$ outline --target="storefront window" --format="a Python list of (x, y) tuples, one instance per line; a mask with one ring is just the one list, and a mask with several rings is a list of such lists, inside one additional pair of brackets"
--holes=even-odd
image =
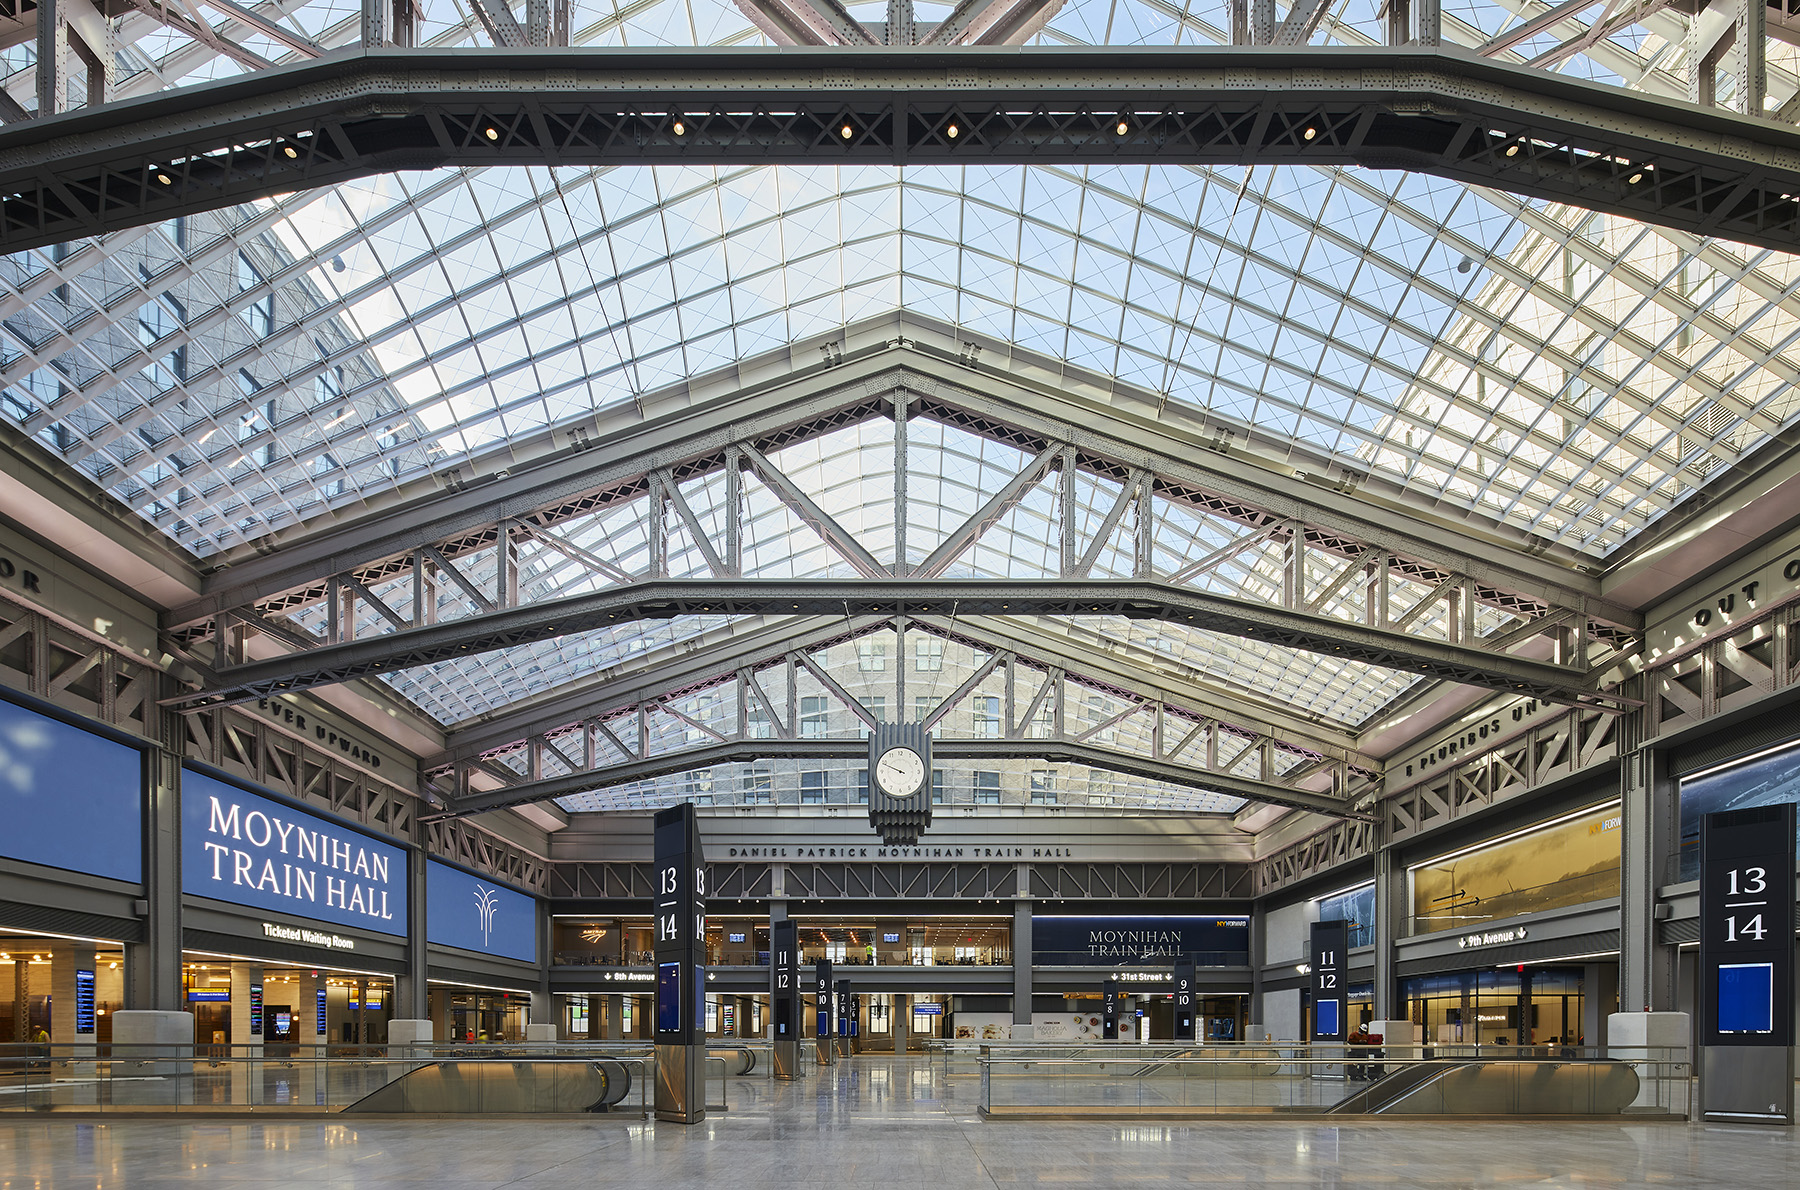
[[(183, 965), (184, 1000), (194, 1019), (195, 1044), (224, 1054), (229, 1047), (260, 1042), (271, 1056), (296, 1053), (302, 1047), (351, 1047), (386, 1044), (388, 1023), (395, 1015), (392, 978), (359, 972), (249, 962), (191, 952)], [(254, 1032), (254, 1013), (261, 1012), (261, 1034)]]
[(447, 1043), (482, 1044), (520, 1041), (524, 1039), (524, 1027), (528, 1019), (529, 993), (445, 986), (432, 988), (430, 996), (431, 1012), (441, 1040)]
[(1587, 903), (1619, 896), (1620, 832), (1621, 818), (1617, 802), (1539, 826), (1516, 836), (1428, 861), (1410, 869), (1413, 934), (1468, 928), (1487, 921)]
[(650, 919), (561, 919), (554, 922), (552, 963), (561, 966), (643, 966), (651, 963), (654, 944)]
[[(74, 947), (68, 939), (0, 932), (0, 1044), (47, 1041), (53, 1045), (80, 1042), (110, 1043), (113, 1013), (124, 1005), (123, 951), (119, 943), (101, 941)], [(74, 984), (76, 970), (92, 975), (93, 1013), (91, 1028), (77, 1035), (75, 1004), (56, 1004), (51, 991), (58, 983)]]
[(1402, 980), (1402, 993), (1409, 1019), (1423, 1027), (1427, 1044), (1540, 1045), (1548, 1044), (1583, 1045), (1584, 976), (1580, 968), (1528, 967), (1521, 969), (1480, 970), (1418, 977)]

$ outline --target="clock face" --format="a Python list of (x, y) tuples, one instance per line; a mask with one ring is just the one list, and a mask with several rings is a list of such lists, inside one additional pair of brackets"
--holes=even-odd
[(920, 788), (925, 777), (923, 761), (919, 754), (910, 748), (896, 747), (886, 750), (877, 760), (874, 777), (878, 788), (885, 795), (896, 798), (905, 797), (912, 794)]

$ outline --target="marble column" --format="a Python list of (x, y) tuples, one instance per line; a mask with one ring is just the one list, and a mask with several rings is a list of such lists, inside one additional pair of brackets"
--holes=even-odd
[(253, 1034), (251, 1016), (251, 987), (265, 985), (264, 970), (261, 964), (233, 963), (230, 969), (231, 1004), (230, 1011), (232, 1052), (235, 1056), (261, 1055), (264, 1033), (260, 1028)]
[(91, 1022), (88, 1033), (76, 1033), (76, 970), (95, 974), (95, 949), (90, 943), (55, 947), (51, 953), (51, 1036), (58, 1059), (65, 1058), (80, 1065), (59, 1064), (57, 1068), (72, 1077), (91, 1077), (94, 1071), (92, 1063), (80, 1063), (80, 1059), (93, 1057), (95, 1050), (95, 1024)]

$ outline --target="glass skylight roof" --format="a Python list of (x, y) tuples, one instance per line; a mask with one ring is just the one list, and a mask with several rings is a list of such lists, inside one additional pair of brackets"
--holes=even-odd
[[(214, 563), (336, 523), (403, 485), (692, 377), (894, 309), (1012, 343), (1336, 457), (1345, 468), (1388, 478), (1448, 509), (1602, 560), (1800, 413), (1800, 271), (1793, 257), (1415, 175), (1332, 168), (1028, 167), (782, 168), (491, 169), (392, 175), (0, 259), (0, 413), (198, 557)], [(1094, 622), (1055, 627), (1161, 653), (1208, 679), (1354, 725), (1408, 689), (1410, 678), (1200, 634)], [(394, 686), (448, 724), (593, 673), (624, 654), (723, 628), (684, 620), (542, 644), (394, 676)], [(1619, 23), (1599, 4), (1499, 56), (1658, 95), (1686, 95), (1685, 16), (1667, 10)], [(891, 424), (880, 419), (785, 449), (777, 464), (842, 518), (879, 560), (894, 558)], [(924, 420), (913, 422), (907, 555), (916, 559), (1024, 464), (1018, 450)], [(294, 51), (215, 9), (200, 8), (223, 41), (207, 46), (137, 13), (120, 22), (120, 95), (140, 94), (294, 59)], [(575, 1), (578, 45), (761, 45), (762, 34), (727, 0)], [(1037, 40), (1044, 45), (1214, 43), (1224, 39), (1226, 5), (1134, 0), (1069, 0)], [(1053, 476), (963, 556), (953, 576), (1049, 574)], [(754, 575), (847, 575), (843, 561), (747, 475)], [(1468, 0), (1445, 6), (1446, 40), (1474, 47), (1548, 6)], [(315, 0), (266, 17), (328, 49), (358, 37), (360, 6)], [(1176, 509), (1158, 520), (1158, 569), (1222, 545), (1221, 527)], [(543, 598), (611, 583), (540, 542), (521, 554)], [(1378, 0), (1333, 3), (1314, 42), (1378, 44), (1382, 22)], [(465, 4), (425, 0), (423, 38), (431, 45), (487, 44)], [(1273, 546), (1206, 577), (1212, 588), (1256, 597), (1280, 570)], [(564, 531), (629, 559), (637, 514), (621, 506)], [(1769, 40), (1770, 105), (1783, 110), (1800, 86), (1795, 48)], [(715, 475), (684, 488), (702, 522), (715, 522), (723, 484)], [(4, 53), (14, 97), (32, 101), (31, 45)], [(1085, 527), (1105, 516), (1111, 482), (1089, 475), (1079, 500)], [(669, 560), (671, 575), (707, 573), (692, 543)], [(1107, 549), (1093, 573), (1127, 573), (1129, 552)], [(858, 4), (852, 15), (884, 21), (886, 5)], [(949, 6), (918, 5), (921, 22), (942, 19)]]

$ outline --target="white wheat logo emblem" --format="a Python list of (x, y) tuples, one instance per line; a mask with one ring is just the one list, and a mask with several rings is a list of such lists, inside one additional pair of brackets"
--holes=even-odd
[(478, 885), (475, 893), (481, 930), (484, 938), (484, 947), (488, 946), (495, 913), (498, 907), (498, 900), (494, 891)]

